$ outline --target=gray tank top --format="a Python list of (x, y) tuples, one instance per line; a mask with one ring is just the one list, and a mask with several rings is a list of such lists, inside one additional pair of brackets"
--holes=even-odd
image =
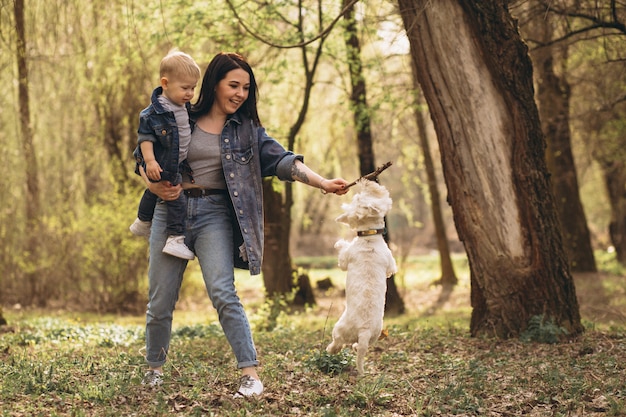
[(196, 185), (202, 188), (217, 189), (226, 189), (227, 187), (221, 162), (220, 141), (220, 135), (208, 133), (204, 131), (197, 125), (192, 133), (188, 151), (187, 159), (193, 172), (193, 177)]

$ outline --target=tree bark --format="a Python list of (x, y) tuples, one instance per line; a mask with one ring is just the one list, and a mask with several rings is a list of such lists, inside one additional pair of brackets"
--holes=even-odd
[[(357, 137), (357, 151), (359, 160), (360, 176), (364, 176), (376, 170), (371, 129), (371, 119), (367, 103), (367, 92), (364, 74), (362, 68), (361, 49), (354, 17), (354, 6), (347, 8), (349, 1), (342, 0), (342, 8), (347, 11), (344, 15), (345, 25), (344, 37), (346, 45), (347, 59), (350, 72), (351, 89), (350, 101), (353, 114), (354, 125)], [(388, 314), (398, 315), (405, 313), (405, 306), (396, 286), (394, 273), (387, 281), (385, 310)], [(388, 232), (384, 237), (388, 245), (390, 240)], [(387, 218), (385, 218), (385, 226), (387, 223)]]
[[(525, 330), (531, 317), (541, 315), (575, 335), (583, 331), (573, 282), (564, 250), (545, 161), (545, 143), (534, 99), (532, 68), (527, 49), (507, 8), (505, 0), (488, 0), (469, 2), (458, 0), (419, 1), (399, 0), (400, 11), (410, 42), (411, 52), (438, 137), (445, 177), (458, 234), (465, 246), (470, 266), (472, 314), (470, 328), (472, 336), (516, 337)], [(450, 33), (450, 25), (454, 25), (454, 37)]]
[(289, 236), (290, 217), (289, 213), (290, 209), (284, 204), (282, 193), (273, 189), (273, 179), (265, 179), (263, 183), (264, 200), (265, 228), (264, 261), (262, 266), (263, 276), (266, 293), (270, 298), (291, 293), (295, 286), (292, 263), (288, 247), (284, 247), (284, 239)]

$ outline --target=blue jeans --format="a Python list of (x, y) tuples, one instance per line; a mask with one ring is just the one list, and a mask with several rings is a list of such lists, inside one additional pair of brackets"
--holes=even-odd
[[(233, 242), (233, 232), (232, 228), (234, 212), (229, 196), (220, 194), (196, 198), (188, 198), (187, 205), (186, 234), (186, 243), (196, 253), (210, 300), (217, 311), (222, 328), (237, 360), (238, 368), (244, 368), (258, 365), (255, 348), (248, 320), (234, 285)], [(149, 277), (149, 298), (146, 322), (146, 360), (150, 367), (160, 367), (166, 362), (171, 336), (173, 312), (178, 298), (183, 276), (187, 261), (161, 252), (167, 239), (166, 230), (167, 205), (159, 200), (155, 212), (151, 229)]]

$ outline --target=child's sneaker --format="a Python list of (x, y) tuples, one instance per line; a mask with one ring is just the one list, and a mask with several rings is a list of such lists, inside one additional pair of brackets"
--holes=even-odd
[(150, 236), (151, 224), (153, 223), (150, 221), (141, 221), (138, 217), (128, 229), (136, 236), (149, 238)]
[(195, 258), (195, 254), (188, 248), (184, 242), (185, 236), (169, 236), (163, 249), (162, 252), (176, 257), (189, 260), (193, 260)]
[(157, 371), (153, 370), (148, 370), (145, 374), (142, 380), (141, 384), (144, 385), (152, 387), (156, 387), (162, 385), (163, 381), (163, 376), (162, 372)]

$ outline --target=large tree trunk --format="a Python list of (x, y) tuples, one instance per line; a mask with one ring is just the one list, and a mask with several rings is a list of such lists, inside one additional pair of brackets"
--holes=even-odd
[[(580, 196), (576, 170), (571, 145), (569, 110), (571, 91), (564, 74), (559, 77), (554, 68), (556, 56), (555, 46), (549, 45), (537, 49), (533, 54), (537, 72), (539, 109), (543, 132), (546, 137), (547, 146), (546, 157), (548, 169), (551, 174), (552, 190), (555, 200), (558, 217), (560, 221), (564, 244), (572, 272), (593, 272), (597, 271), (587, 222)], [(547, 43), (553, 38), (552, 22), (542, 15), (535, 18), (540, 20), (541, 39)], [(566, 59), (567, 46), (563, 46), (561, 60)]]
[[(504, 338), (517, 336), (524, 330), (533, 316), (543, 315), (574, 335), (583, 331), (573, 282), (564, 249), (545, 162), (545, 144), (533, 95), (532, 67), (527, 50), (507, 9), (505, 0), (488, 0), (469, 2), (458, 0), (399, 0), (400, 10), (410, 42), (412, 57), (416, 64), (418, 80), (423, 89), (438, 136), (444, 173), (458, 233), (465, 246), (470, 265), (472, 314), (470, 328), (472, 335), (498, 336)], [(449, 31), (454, 26), (454, 37)]]
[[(365, 78), (362, 70), (361, 49), (354, 17), (354, 6), (347, 7), (350, 1), (342, 0), (342, 8), (346, 10), (344, 17), (346, 23), (344, 35), (352, 90), (350, 97), (350, 101), (353, 114), (354, 125), (357, 136), (357, 148), (359, 160), (360, 175), (363, 176), (372, 172), (376, 169), (371, 130), (371, 119), (367, 103)], [(387, 280), (385, 311), (392, 316), (405, 313), (405, 306), (395, 284), (395, 274)], [(390, 237), (387, 232), (384, 237), (389, 245)], [(387, 223), (387, 218), (385, 218), (385, 226)]]

